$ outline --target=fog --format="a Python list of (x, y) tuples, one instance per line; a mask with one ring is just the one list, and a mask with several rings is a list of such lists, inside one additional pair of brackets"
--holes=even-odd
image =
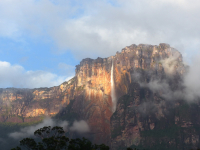
[(50, 118), (47, 118), (43, 120), (42, 123), (37, 124), (37, 125), (25, 127), (20, 129), (20, 131), (12, 132), (14, 133), (9, 133), (9, 135), (8, 136), (13, 138), (16, 139), (21, 139), (26, 137), (30, 137), (34, 135), (34, 133), (36, 130), (41, 128), (45, 126), (49, 126), (53, 127), (54, 126), (58, 126), (63, 127), (63, 128), (66, 132), (69, 128), (70, 131), (75, 131), (79, 133), (85, 133), (90, 131), (89, 127), (86, 121), (82, 120), (78, 121), (74, 121), (73, 125), (71, 126), (68, 125), (70, 124), (66, 121), (60, 121), (54, 120)]
[[(200, 67), (197, 65), (200, 64), (200, 55), (194, 58), (188, 66), (185, 61), (183, 63), (185, 67), (185, 73), (181, 74), (183, 75), (182, 81), (179, 83), (177, 82), (176, 84), (181, 84), (179, 85), (183, 88), (173, 89), (170, 86), (169, 80), (165, 79), (159, 80), (161, 79), (151, 79), (149, 83), (141, 82), (139, 82), (142, 87), (146, 87), (150, 88), (153, 92), (158, 92), (162, 96), (168, 100), (172, 100), (181, 99), (185, 100), (189, 102), (193, 102), (199, 99), (200, 97), (200, 80), (199, 76), (200, 72)], [(170, 79), (173, 81), (176, 79), (173, 79), (175, 75), (175, 70), (180, 68), (175, 68), (178, 62), (177, 60), (178, 56), (173, 56), (166, 59), (161, 60), (160, 62), (161, 62), (168, 79)], [(139, 79), (142, 75), (138, 73), (134, 73), (133, 75), (134, 77)]]

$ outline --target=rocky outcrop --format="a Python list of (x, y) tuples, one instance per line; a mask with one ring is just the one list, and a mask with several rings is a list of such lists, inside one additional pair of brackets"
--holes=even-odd
[[(163, 149), (187, 149), (199, 147), (199, 122), (194, 119), (199, 117), (197, 116), (199, 109), (199, 103), (189, 104), (183, 100), (183, 97), (175, 95), (174, 93), (180, 93), (184, 92), (184, 86), (182, 85), (183, 75), (186, 71), (187, 68), (183, 65), (181, 53), (165, 44), (160, 44), (159, 46), (139, 45), (132, 45), (122, 50), (122, 53), (118, 53), (115, 57), (115, 82), (118, 99), (117, 108), (111, 118), (111, 141), (112, 149), (126, 149), (126, 147), (131, 147), (133, 148), (158, 150)], [(180, 120), (181, 117), (184, 120)]]
[[(198, 147), (199, 141), (199, 133), (198, 129), (200, 121), (199, 119), (194, 119), (193, 115), (198, 118), (199, 104), (193, 105), (189, 105), (182, 100), (174, 95), (172, 91), (183, 91), (184, 87), (182, 84), (182, 76), (185, 72), (186, 68), (183, 64), (181, 55), (176, 49), (172, 48), (167, 44), (162, 43), (159, 46), (142, 44), (138, 45), (132, 45), (124, 48), (121, 52), (117, 52), (116, 55), (106, 58), (101, 58), (93, 59), (87, 58), (82, 60), (76, 67), (76, 74), (74, 78), (58, 86), (50, 88), (26, 89), (18, 89), (12, 88), (0, 90), (0, 121), (6, 123), (35, 123), (41, 120), (46, 116), (50, 116), (56, 118), (70, 121), (83, 119), (87, 122), (90, 128), (90, 132), (87, 136), (95, 143), (101, 144), (102, 143), (112, 146), (112, 149), (124, 149), (129, 146), (147, 148), (154, 148), (161, 144), (168, 149), (172, 147), (175, 149), (194, 148)], [(113, 113), (113, 98), (111, 95), (112, 88), (115, 91), (116, 109)], [(113, 65), (113, 80), (115, 87), (111, 86), (111, 67)], [(75, 136), (69, 132), (69, 136)]]

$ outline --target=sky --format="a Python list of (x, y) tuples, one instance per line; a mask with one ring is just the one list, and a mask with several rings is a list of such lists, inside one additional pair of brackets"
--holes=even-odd
[(75, 75), (75, 66), (79, 64), (82, 59), (89, 57), (94, 59), (98, 57), (109, 57), (119, 51), (123, 48), (132, 44), (148, 44), (157, 45), (160, 43), (167, 43), (181, 52), (186, 63), (193, 65), (193, 60), (200, 58), (199, 50), (200, 44), (200, 0), (105, 0), (14, 0), (0, 0), (0, 88), (12, 87), (25, 88), (32, 88), (56, 86), (69, 79)]

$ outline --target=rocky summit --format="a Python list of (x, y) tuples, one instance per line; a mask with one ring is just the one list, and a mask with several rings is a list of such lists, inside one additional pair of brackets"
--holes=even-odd
[[(121, 51), (110, 57), (93, 59), (87, 58), (82, 60), (76, 67), (76, 75), (72, 79), (61, 84), (61, 85), (49, 88), (25, 89), (10, 88), (0, 89), (0, 123), (6, 125), (30, 125), (38, 123), (47, 116), (57, 119), (65, 120), (73, 122), (75, 120), (85, 120), (89, 126), (90, 130), (85, 136), (91, 139), (93, 143), (101, 144), (102, 143), (109, 145), (112, 150), (122, 150), (128, 147), (143, 149), (162, 150), (167, 149), (187, 150), (200, 147), (199, 137), (200, 133), (200, 108), (199, 100), (189, 104), (183, 95), (185, 88), (183, 82), (183, 78), (189, 68), (183, 64), (181, 53), (167, 44), (162, 43), (158, 45), (148, 45), (144, 44), (127, 46)], [(77, 136), (71, 131), (67, 134), (71, 137)]]

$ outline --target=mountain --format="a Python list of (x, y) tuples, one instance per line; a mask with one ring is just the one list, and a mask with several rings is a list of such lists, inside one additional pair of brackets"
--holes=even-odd
[[(188, 70), (188, 66), (184, 65), (181, 53), (167, 44), (163, 43), (157, 45), (147, 45), (143, 44), (137, 45), (133, 45), (126, 47), (112, 57), (92, 59), (88, 58), (82, 60), (76, 67), (76, 75), (72, 79), (61, 84), (61, 85), (49, 88), (25, 89), (18, 89), (14, 88), (0, 89), (0, 120), (2, 129), (6, 128), (7, 130), (4, 134), (4, 136), (10, 132), (9, 127), (18, 126), (18, 130), (22, 126), (26, 126), (36, 124), (40, 122), (47, 116), (61, 120), (66, 120), (72, 123), (76, 120), (85, 120), (89, 126), (90, 132), (84, 135), (94, 142), (99, 144), (104, 143), (112, 147), (113, 150), (124, 149), (127, 147), (132, 147), (150, 149), (172, 149), (185, 150), (200, 147), (199, 141), (200, 129), (200, 108), (199, 101), (194, 101), (190, 104), (184, 95), (185, 91), (184, 76)], [(69, 130), (68, 137), (82, 136)]]

